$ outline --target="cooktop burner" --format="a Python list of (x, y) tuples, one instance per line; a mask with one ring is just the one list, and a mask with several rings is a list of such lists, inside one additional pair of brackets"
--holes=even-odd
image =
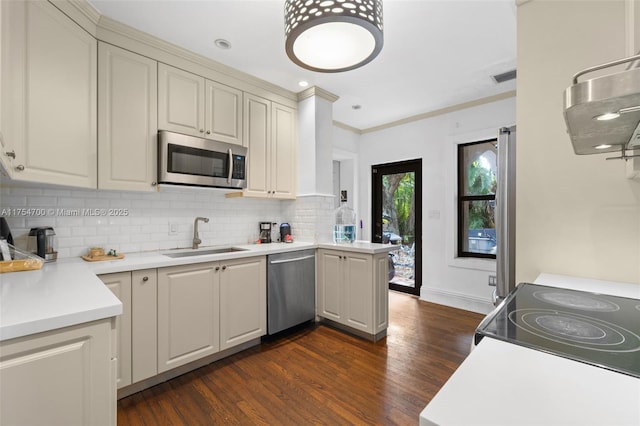
[(584, 362), (640, 378), (640, 305), (637, 299), (633, 299), (523, 283), (518, 286), (497, 309), (484, 320), (478, 328), (476, 342), (483, 335)]

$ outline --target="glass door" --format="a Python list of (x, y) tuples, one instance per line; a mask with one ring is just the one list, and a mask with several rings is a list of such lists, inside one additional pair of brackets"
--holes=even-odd
[(420, 294), (422, 271), (421, 241), (422, 231), (421, 227), (422, 215), (422, 159), (416, 159), (402, 162), (382, 164), (372, 166), (372, 241), (380, 243), (391, 243), (399, 246), (389, 254), (389, 288), (395, 290), (416, 295)]

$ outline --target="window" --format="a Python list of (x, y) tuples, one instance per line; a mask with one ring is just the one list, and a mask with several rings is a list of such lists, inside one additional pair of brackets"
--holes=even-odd
[(495, 195), (497, 184), (496, 174), (497, 170), (497, 139), (488, 140), (458, 145), (458, 233), (457, 252), (459, 257), (496, 258), (495, 208)]

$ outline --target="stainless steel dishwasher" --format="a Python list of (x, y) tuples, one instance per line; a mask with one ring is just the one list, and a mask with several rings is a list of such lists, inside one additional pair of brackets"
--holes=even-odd
[(315, 249), (310, 249), (271, 255), (268, 256), (267, 277), (267, 297), (268, 335), (272, 335), (315, 318)]

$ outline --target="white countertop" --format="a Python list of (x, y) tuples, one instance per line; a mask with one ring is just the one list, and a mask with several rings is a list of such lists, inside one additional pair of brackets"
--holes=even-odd
[[(170, 258), (161, 253), (184, 251), (191, 251), (191, 249), (125, 254), (125, 259), (96, 262), (87, 262), (79, 258), (60, 259), (56, 262), (45, 264), (41, 270), (0, 274), (0, 341), (6, 340), (118, 315), (122, 314), (122, 304), (101, 281), (96, 275), (110, 273), (214, 261), (220, 261), (316, 248), (314, 243), (295, 242), (245, 245), (231, 245), (246, 250), (227, 253), (177, 258)], [(381, 249), (374, 244), (365, 243), (350, 246), (349, 249), (369, 253), (376, 252)], [(208, 246), (199, 248), (206, 251)]]
[(472, 352), (420, 415), (420, 426), (447, 425), (533, 425), (537, 426), (568, 425), (598, 425), (619, 426), (640, 424), (640, 379), (549, 354), (486, 337)]
[(354, 241), (353, 243), (347, 244), (324, 243), (318, 244), (318, 248), (336, 250), (357, 252), (371, 254), (376, 254), (383, 253), (398, 249), (398, 245), (374, 243), (363, 241)]
[[(420, 414), (420, 425), (585, 425), (640, 425), (640, 379), (555, 355), (486, 337), (472, 351), (466, 359)], [(558, 287), (640, 299), (640, 284), (613, 282), (549, 274), (541, 274), (533, 283)]]
[(122, 304), (92, 271), (81, 263), (60, 263), (45, 264), (40, 270), (8, 273), (0, 274), (0, 341), (51, 330), (122, 314)]

